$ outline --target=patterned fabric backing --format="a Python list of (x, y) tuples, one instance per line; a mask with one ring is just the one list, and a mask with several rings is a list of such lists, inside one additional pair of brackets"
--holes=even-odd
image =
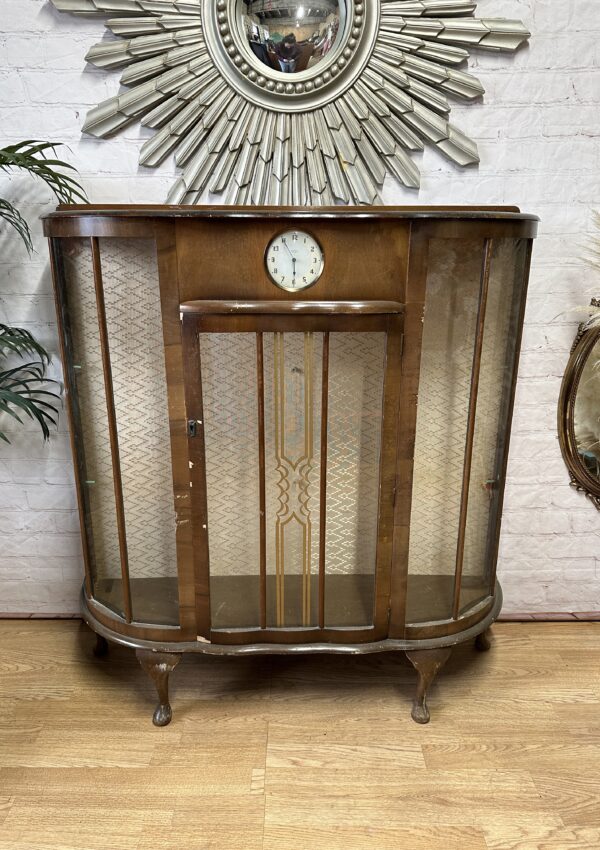
[(96, 579), (121, 578), (121, 570), (116, 519), (116, 512), (106, 402), (97, 316), (90, 242), (86, 239), (64, 239), (64, 264), (73, 357), (85, 457), (86, 488), (89, 505)]
[[(164, 354), (155, 244), (152, 240), (99, 239), (123, 490), (130, 578), (173, 577), (177, 575), (175, 537), (176, 523), (174, 510)], [(78, 365), (78, 391), (84, 443), (90, 505), (97, 579), (121, 578), (110, 445), (89, 240), (69, 240), (65, 262), (75, 361)]]
[[(327, 482), (326, 559), (328, 574), (370, 573), (374, 571), (377, 528), (380, 438), (385, 344), (384, 333), (330, 333), (330, 355)], [(257, 575), (259, 562), (257, 389), (255, 334), (212, 334), (200, 334), (206, 449), (210, 560), (213, 575)], [(275, 575), (277, 559), (277, 515), (282, 523), (290, 518), (283, 532), (283, 554), (286, 574), (303, 574), (304, 546), (308, 540), (311, 574), (318, 574), (322, 341), (322, 333), (311, 334), (311, 347), (306, 349), (304, 333), (285, 333), (279, 343), (273, 334), (264, 333), (267, 571)], [(283, 383), (283, 394), (275, 393), (277, 379)], [(278, 444), (276, 428), (283, 429), (283, 438)], [(307, 425), (312, 433), (308, 440)], [(305, 533), (310, 526), (310, 539)]]
[(155, 241), (138, 239), (100, 239), (106, 317), (109, 339), (126, 521), (130, 578), (169, 577), (177, 576), (176, 533), (164, 349)]
[(330, 359), (328, 437), (326, 568), (327, 574), (374, 573), (377, 537), (384, 364), (386, 342), (384, 333), (337, 333), (330, 336)]
[(207, 485), (209, 553), (212, 576), (257, 575), (259, 561), (259, 483), (256, 360), (256, 333), (200, 333), (200, 347)]

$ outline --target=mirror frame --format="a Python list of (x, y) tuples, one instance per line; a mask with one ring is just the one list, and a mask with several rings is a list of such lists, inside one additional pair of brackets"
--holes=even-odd
[(246, 46), (245, 37), (240, 28), (239, 5), (244, 0), (202, 0), (202, 17), (206, 46), (215, 65), (231, 86), (247, 100), (262, 108), (291, 113), (302, 112), (320, 107), (336, 99), (352, 86), (364, 69), (376, 44), (379, 26), (380, 0), (371, 0), (367, 4), (361, 0), (346, 0), (346, 19), (344, 29), (327, 58), (310, 69), (291, 75), (271, 69), (261, 63)]
[(85, 57), (90, 64), (106, 70), (123, 68), (120, 81), (125, 88), (89, 110), (81, 131), (99, 138), (109, 137), (135, 121), (156, 132), (141, 145), (139, 165), (155, 169), (174, 153), (175, 165), (183, 170), (167, 196), (167, 204), (204, 204), (221, 195), (226, 204), (315, 206), (383, 204), (380, 192), (389, 176), (411, 191), (419, 188), (420, 176), (416, 159), (428, 144), (462, 168), (479, 162), (476, 142), (450, 122), (452, 101), (473, 102), (483, 97), (484, 89), (477, 77), (460, 68), (474, 50), (515, 52), (531, 35), (520, 20), (474, 17), (478, 0), (345, 0), (345, 21), (335, 44), (321, 62), (292, 75), (265, 66), (253, 53), (240, 26), (241, 0), (50, 0), (57, 9), (74, 15), (107, 17), (106, 24), (116, 38), (94, 44)]
[[(600, 511), (600, 480), (593, 477), (582, 462), (579, 456), (574, 426), (574, 411), (577, 392), (584, 367), (593, 349), (600, 340), (600, 326), (585, 327), (585, 323), (580, 325), (579, 330), (572, 347), (570, 357), (566, 367), (561, 386), (558, 407), (558, 435), (562, 456), (569, 472), (571, 486), (584, 493)], [(591, 306), (600, 307), (600, 299), (592, 299)]]

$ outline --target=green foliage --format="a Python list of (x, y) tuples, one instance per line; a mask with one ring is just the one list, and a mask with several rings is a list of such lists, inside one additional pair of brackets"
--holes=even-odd
[[(48, 385), (58, 383), (46, 378), (46, 368), (50, 360), (49, 354), (27, 330), (0, 324), (0, 363), (15, 355), (23, 361), (25, 355), (31, 355), (38, 359), (0, 370), (0, 413), (6, 413), (22, 425), (24, 415), (39, 423), (45, 441), (50, 437), (49, 425), (56, 425), (58, 409), (52, 402), (61, 398), (58, 394), (43, 388)], [(87, 202), (80, 184), (67, 172), (75, 170), (72, 166), (56, 157), (56, 145), (50, 142), (26, 140), (0, 149), (0, 171), (8, 172), (15, 169), (19, 169), (43, 180), (51, 189), (59, 203)], [(0, 198), (0, 219), (16, 230), (30, 253), (33, 249), (31, 233), (28, 224), (15, 206), (7, 200)], [(0, 440), (10, 442), (6, 434), (0, 430)]]
[[(13, 169), (21, 169), (43, 180), (52, 190), (59, 203), (75, 203), (81, 200), (84, 204), (87, 200), (79, 183), (71, 175), (62, 173), (63, 170), (74, 171), (72, 166), (56, 157), (56, 146), (53, 142), (28, 140), (0, 148), (0, 170), (7, 172)], [(5, 199), (0, 199), (0, 218), (16, 229), (30, 253), (32, 250), (32, 241), (29, 226), (15, 206)]]
[[(22, 424), (23, 413), (39, 423), (45, 441), (50, 436), (49, 425), (56, 425), (57, 407), (47, 399), (60, 399), (59, 395), (41, 387), (57, 381), (49, 380), (45, 375), (46, 367), (50, 360), (49, 354), (34, 338), (28, 330), (0, 324), (0, 357), (5, 358), (10, 354), (15, 354), (22, 358), (24, 354), (36, 354), (40, 360), (18, 365), (8, 369), (0, 370), (0, 412), (5, 412)], [(0, 430), (0, 439), (6, 442), (10, 442), (6, 434)]]

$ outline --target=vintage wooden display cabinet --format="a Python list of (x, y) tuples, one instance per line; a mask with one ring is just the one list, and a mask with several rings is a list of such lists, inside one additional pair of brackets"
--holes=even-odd
[(132, 647), (159, 689), (155, 724), (169, 723), (168, 677), (184, 652), (217, 654), (405, 651), (419, 676), (412, 718), (427, 722), (426, 690), (456, 644), (473, 639), (486, 649), (486, 631), (501, 609), (501, 594), (495, 575), (506, 461), (531, 246), (538, 220), (513, 208), (62, 207), (44, 220), (50, 238), (86, 569), (82, 612), (104, 650), (107, 639)]

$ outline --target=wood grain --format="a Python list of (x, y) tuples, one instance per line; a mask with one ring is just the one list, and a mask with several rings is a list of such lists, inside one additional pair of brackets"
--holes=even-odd
[(111, 644), (108, 657), (93, 658), (94, 635), (77, 621), (0, 621), (0, 848), (7, 850), (284, 850), (576, 850), (600, 847), (600, 625), (593, 623), (532, 623), (495, 625), (492, 649), (482, 657), (471, 645), (458, 647), (432, 688), (436, 722), (420, 727), (409, 718), (415, 673), (401, 655), (230, 658), (186, 657), (170, 679), (177, 708), (172, 725), (157, 730), (149, 720), (156, 692), (131, 651)]

